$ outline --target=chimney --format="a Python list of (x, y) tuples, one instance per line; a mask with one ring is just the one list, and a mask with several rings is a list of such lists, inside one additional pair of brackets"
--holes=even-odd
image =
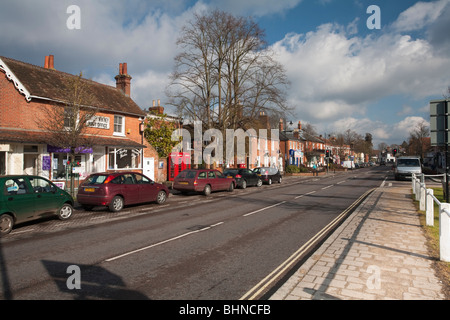
[(279, 126), (279, 131), (282, 132), (284, 131), (284, 124), (283, 119), (280, 119)]
[(300, 122), (299, 120), (298, 125), (298, 129), (301, 130), (302, 130), (301, 120)]
[(266, 115), (264, 111), (261, 111), (259, 115), (259, 118), (260, 122), (265, 129), (270, 129), (269, 119), (268, 115)]
[(130, 96), (131, 88), (131, 81), (132, 77), (127, 73), (127, 63), (120, 63), (119, 66), (119, 73), (120, 74), (115, 77), (116, 83), (116, 88), (122, 91), (126, 96)]
[(46, 56), (45, 59), (44, 68), (48, 69), (52, 69), (52, 70), (56, 69), (54, 67), (54, 55), (48, 55), (50, 56)]
[(149, 108), (149, 112), (155, 114), (160, 115), (164, 114), (164, 107), (160, 105), (160, 101), (158, 98), (158, 106), (155, 105), (155, 100), (153, 100), (153, 106)]

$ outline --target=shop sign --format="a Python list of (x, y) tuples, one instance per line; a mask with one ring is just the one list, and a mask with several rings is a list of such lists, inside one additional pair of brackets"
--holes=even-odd
[(91, 119), (86, 122), (86, 125), (89, 127), (103, 129), (110, 129), (110, 119), (109, 117), (99, 116), (93, 116)]

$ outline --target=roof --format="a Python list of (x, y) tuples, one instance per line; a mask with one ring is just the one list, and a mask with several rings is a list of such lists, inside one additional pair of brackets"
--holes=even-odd
[[(13, 73), (30, 94), (32, 99), (37, 99), (42, 98), (56, 101), (67, 102), (69, 98), (68, 94), (71, 81), (79, 76), (77, 76), (56, 70), (44, 68), (9, 58), (0, 56), (1, 59)], [(99, 108), (102, 111), (109, 111), (140, 116), (145, 116), (145, 113), (132, 99), (117, 88), (86, 79), (82, 79), (82, 83), (86, 84), (87, 94), (92, 97), (91, 106)]]
[[(2, 129), (0, 127), (0, 143), (26, 143), (47, 144), (47, 137), (45, 132), (20, 130)], [(145, 146), (127, 138), (117, 137), (109, 137), (95, 136), (95, 145), (100, 146), (117, 147), (124, 148), (128, 147), (135, 148), (145, 148)]]

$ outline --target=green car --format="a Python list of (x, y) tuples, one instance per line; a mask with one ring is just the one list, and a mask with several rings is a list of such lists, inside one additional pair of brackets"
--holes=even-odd
[(70, 194), (54, 185), (53, 183), (43, 177), (22, 175), (11, 175), (9, 176), (0, 176), (0, 236), (10, 233), (15, 224), (38, 219), (52, 215), (56, 215), (60, 220), (66, 220), (72, 217), (74, 201)]

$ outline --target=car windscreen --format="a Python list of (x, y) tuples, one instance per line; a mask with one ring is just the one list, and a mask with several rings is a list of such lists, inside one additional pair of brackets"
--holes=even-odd
[(91, 175), (85, 180), (83, 184), (88, 185), (94, 185), (103, 184), (106, 179), (109, 176), (107, 175)]
[(420, 163), (419, 159), (398, 159), (397, 162), (397, 166), (400, 167), (420, 167)]

